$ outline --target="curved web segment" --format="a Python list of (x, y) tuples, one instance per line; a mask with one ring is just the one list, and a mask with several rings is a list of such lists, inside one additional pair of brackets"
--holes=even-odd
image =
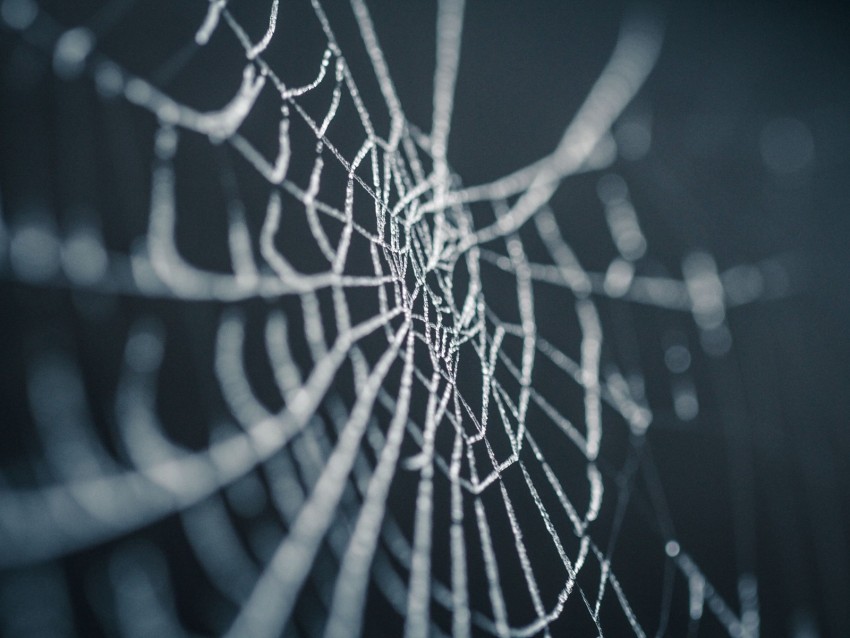
[[(235, 608), (227, 633), (232, 636), (279, 636), (299, 610), (305, 586), (316, 587), (324, 610), (306, 631), (347, 637), (363, 624), (368, 601), (379, 592), (404, 620), (404, 635), (550, 636), (550, 625), (567, 612), (587, 617), (600, 635), (606, 633), (601, 608), (615, 605), (636, 636), (653, 633), (634, 612), (612, 556), (635, 476), (633, 462), (616, 471), (601, 455), (608, 428), (629, 431), (631, 458), (639, 454), (653, 416), (634, 373), (629, 379), (604, 357), (605, 332), (598, 304), (608, 297), (689, 312), (700, 328), (706, 353), (721, 357), (730, 347), (725, 311), (760, 298), (740, 269), (719, 274), (712, 257), (701, 252), (685, 257), (682, 281), (639, 274), (648, 245), (624, 180), (612, 173), (599, 180), (600, 201), (617, 253), (604, 274), (584, 269), (548, 203), (564, 179), (611, 164), (612, 126), (651, 71), (660, 47), (660, 31), (651, 20), (626, 21), (607, 64), (549, 156), (490, 183), (466, 187), (447, 161), (465, 7), (461, 0), (439, 2), (431, 132), (425, 133), (407, 121), (367, 7), (352, 0), (353, 13), (389, 115), (388, 132), (378, 131), (320, 2), (312, 5), (327, 42), (312, 83), (291, 87), (265, 51), (279, 34), (278, 0), (271, 1), (266, 32), (249, 34), (222, 0), (212, 0), (194, 38), (201, 47), (230, 33), (245, 51), (243, 77), (225, 106), (213, 111), (196, 110), (100, 54), (94, 34), (84, 27), (64, 31), (30, 0), (5, 0), (2, 18), (25, 40), (52, 51), (54, 70), (65, 80), (91, 74), (103, 99), (123, 99), (157, 119), (146, 237), (129, 256), (109, 251), (93, 226), (61, 239), (41, 220), (1, 229), (13, 277), (35, 285), (63, 285), (113, 294), (223, 303), (215, 343), (215, 375), (232, 420), (210, 430), (210, 445), (199, 451), (171, 441), (157, 411), (156, 387), (166, 336), (157, 321), (140, 319), (129, 332), (114, 408), (118, 435), (128, 463), (117, 460), (97, 438), (77, 363), (62, 351), (44, 351), (28, 366), (29, 399), (51, 478), (35, 487), (0, 490), (0, 560), (6, 567), (50, 560), (119, 538), (176, 513), (202, 570)], [(227, 201), (230, 272), (202, 269), (183, 255), (175, 237), (181, 215), (176, 164), (186, 135), (204, 135), (212, 146), (226, 144), (266, 181), (268, 194), (258, 234), (235, 188)], [(759, 627), (754, 580), (742, 574), (738, 612), (720, 597), (659, 515), (662, 534), (657, 542), (688, 583), (690, 618), (697, 624), (706, 606), (731, 636), (756, 636)], [(145, 615), (120, 603), (121, 591), (136, 592), (152, 623), (183, 633), (166, 592), (167, 564), (131, 546), (114, 559), (118, 621), (126, 630)], [(260, 399), (245, 364), (248, 323), (240, 302), (297, 298), (301, 317), (271, 309), (264, 318), (263, 340), (282, 408)], [(228, 512), (242, 492), (264, 488), (283, 526), (261, 562), (246, 550)], [(572, 306), (581, 339), (572, 357), (537, 325), (546, 307), (537, 294), (545, 284)], [(239, 131), (261, 97), (271, 94), (279, 107), (277, 155), (269, 158)], [(295, 215), (304, 219), (324, 266), (313, 272), (302, 271), (279, 245)], [(535, 387), (541, 365), (581, 393), (581, 407), (569, 418), (560, 400)], [(350, 155), (333, 143), (337, 114), (353, 105), (361, 145)], [(487, 270), (508, 275), (514, 286), (510, 317), (488, 301)], [(389, 497), (400, 474), (412, 475), (407, 520)], [(683, 418), (699, 409), (693, 389), (682, 376), (675, 407)], [(293, 154), (293, 128), (307, 130), (316, 144), (311, 158)], [(343, 206), (322, 199), (336, 176), (345, 176)], [(566, 454), (582, 466), (581, 481), (559, 475)], [(613, 524), (594, 526), (607, 499), (617, 503)], [(303, 106), (307, 97), (328, 87), (329, 98), (319, 110)], [(545, 261), (532, 261), (526, 245), (529, 237), (545, 248)], [(313, 166), (305, 183), (289, 177), (294, 163)], [(672, 605), (669, 586), (662, 598), (661, 635)], [(438, 514), (448, 522), (447, 547), (439, 547), (445, 530), (434, 527)], [(316, 559), (326, 553), (336, 559), (332, 575)], [(514, 600), (517, 583), (528, 592), (530, 605)], [(530, 519), (543, 532), (529, 540)], [(351, 264), (370, 264), (366, 275)], [(294, 353), (306, 343), (307, 359)]]

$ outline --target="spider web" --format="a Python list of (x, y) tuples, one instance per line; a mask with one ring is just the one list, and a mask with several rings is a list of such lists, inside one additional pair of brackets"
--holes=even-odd
[[(211, 0), (187, 48), (170, 58), (171, 68), (146, 78), (100, 51), (93, 25), (65, 28), (30, 0), (7, 0), (1, 5), (5, 26), (49, 58), (60, 81), (95, 86), (99, 102), (123, 105), (155, 127), (144, 236), (122, 252), (109, 246), (95, 215), (61, 236), (53, 219), (34, 213), (0, 227), (4, 276), (37, 288), (52, 287), (134, 302), (109, 400), (95, 401), (73, 349), (40, 341), (27, 365), (26, 386), (38, 452), (9, 468), (0, 494), (2, 565), (19, 570), (104, 548), (112, 593), (95, 606), (99, 623), (121, 634), (188, 633), (175, 607), (165, 539), (144, 532), (176, 517), (195, 570), (226, 604), (203, 606), (201, 626), (232, 636), (351, 635), (382, 613), (407, 636), (446, 635), (549, 636), (559, 627), (587, 627), (588, 633), (664, 634), (679, 613), (695, 634), (705, 613), (730, 636), (756, 636), (759, 624), (756, 586), (744, 550), (735, 604), (724, 599), (676, 536), (660, 485), (650, 485), (651, 504), (637, 524), (650, 531), (654, 614), (644, 621), (640, 574), (613, 553), (627, 531), (626, 516), (654, 420), (638, 361), (619, 356), (606, 337), (616, 327), (602, 306), (609, 300), (679, 311), (694, 318), (704, 358), (722, 361), (732, 346), (726, 311), (770, 296), (767, 266), (740, 266), (722, 273), (704, 251), (682, 255), (682, 279), (641, 272), (649, 245), (625, 180), (611, 169), (618, 147), (612, 129), (649, 75), (661, 48), (660, 24), (644, 14), (625, 19), (609, 59), (550, 155), (489, 183), (467, 187), (447, 161), (464, 20), (464, 2), (445, 0), (438, 7), (432, 121), (425, 132), (407, 119), (367, 6), (352, 0), (353, 17), (383, 103), (369, 106), (321, 2), (311, 3), (323, 39), (308, 83), (293, 82), (280, 70), (273, 46), (283, 38), (278, 0), (264, 11), (265, 31), (239, 20), (239, 7)], [(216, 386), (199, 392), (213, 407), (187, 418), (192, 435), (174, 433), (187, 409), (166, 408), (165, 385), (189, 373), (164, 369), (179, 336), (159, 303), (196, 306), (216, 323), (207, 348)], [(573, 177), (598, 172), (598, 209), (614, 252), (601, 271), (583, 266), (552, 197)], [(218, 180), (194, 187), (214, 191), (227, 224), (217, 238), (228, 253), (223, 265), (200, 266), (207, 244), (186, 255), (187, 233), (207, 238), (210, 215), (181, 193), (181, 155), (194, 145), (225, 158), (215, 168)], [(228, 98), (212, 109), (157, 87), (218, 41), (229, 40), (240, 52), (241, 77), (220, 73)], [(676, 419), (691, 421), (700, 412), (687, 337), (676, 331), (665, 345), (664, 358)], [(22, 580), (21, 590), (65, 600), (61, 573), (47, 571)], [(259, 137), (251, 119), (258, 110), (276, 126)], [(79, 297), (82, 317), (91, 297)]]

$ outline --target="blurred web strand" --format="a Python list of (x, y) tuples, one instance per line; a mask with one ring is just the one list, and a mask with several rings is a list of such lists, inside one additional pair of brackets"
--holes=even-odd
[[(30, 366), (30, 401), (54, 482), (36, 488), (0, 490), (3, 566), (49, 560), (131, 532), (177, 512), (208, 575), (238, 607), (229, 635), (276, 636), (289, 622), (325, 539), (340, 564), (333, 586), (320, 594), (328, 610), (325, 637), (349, 635), (362, 625), (370, 582), (376, 584), (405, 621), (405, 636), (415, 638), (444, 631), (429, 614), (432, 602), (450, 611), (453, 636), (470, 636), (473, 626), (501, 637), (546, 635), (575, 591), (600, 635), (602, 598), (610, 588), (635, 635), (646, 636), (612, 567), (611, 548), (601, 548), (588, 530), (603, 506), (604, 482), (597, 464), (603, 433), (601, 404), (612, 406), (635, 436), (643, 436), (653, 416), (617, 373), (602, 374), (603, 328), (594, 298), (614, 297), (691, 312), (700, 328), (713, 332), (723, 326), (725, 308), (759, 299), (760, 292), (737, 291), (707, 256), (691, 256), (684, 282), (633, 274), (642, 252), (628, 249), (617, 228), (641, 235), (636, 215), (612, 217), (611, 227), (620, 255), (606, 274), (587, 273), (561, 234), (548, 202), (563, 179), (606, 164), (599, 156), (614, 123), (650, 73), (660, 48), (660, 32), (652, 21), (625, 22), (610, 59), (550, 156), (491, 183), (463, 189), (447, 158), (463, 26), (463, 0), (439, 2), (432, 126), (427, 136), (407, 123), (365, 3), (352, 0), (352, 9), (391, 118), (388, 138), (378, 136), (320, 2), (311, 2), (328, 42), (313, 83), (289, 88), (262, 55), (278, 33), (278, 0), (271, 1), (266, 33), (253, 40), (230, 13), (225, 0), (212, 0), (194, 38), (203, 47), (225, 24), (243, 45), (247, 65), (232, 99), (218, 111), (202, 112), (179, 102), (95, 52), (93, 39), (69, 39), (31, 0), (6, 0), (2, 6), (5, 25), (23, 34), (47, 33), (57, 42), (55, 66), (69, 72), (88, 63), (103, 96), (120, 96), (158, 118), (148, 231), (143, 247), (128, 257), (109, 253), (95, 233), (92, 240), (108, 266), (81, 286), (112, 293), (232, 302), (299, 294), (312, 366), (304, 379), (290, 351), (286, 317), (272, 313), (266, 323), (266, 341), (285, 408), (272, 414), (254, 394), (244, 367), (245, 318), (237, 311), (222, 313), (216, 345), (216, 377), (234, 420), (199, 453), (169, 442), (156, 415), (154, 382), (161, 357), (139, 354), (138, 341), (161, 346), (164, 337), (148, 325), (137, 326), (128, 337), (124, 376), (116, 401), (118, 430), (134, 469), (123, 469), (98, 443), (85, 404), (80, 373), (66, 354), (37, 357)], [(214, 273), (188, 264), (175, 242), (177, 211), (174, 165), (181, 129), (229, 144), (272, 185), (259, 241), (253, 243), (237, 196), (230, 201), (228, 242), (234, 272)], [(266, 563), (256, 566), (241, 546), (223, 508), (226, 490), (259, 466), (292, 485), (271, 495), (288, 529)], [(74, 261), (34, 263), (31, 249), (50, 241), (65, 249), (50, 227), (34, 222), (19, 227), (0, 225), (0, 255), (9, 252), (13, 276), (36, 285), (54, 282), (63, 273), (72, 286)], [(588, 509), (578, 511), (535, 438), (526, 416), (534, 404), (587, 461)], [(743, 622), (721, 598), (686, 553), (667, 539), (668, 554), (688, 580), (691, 617), (698, 622), (705, 602), (731, 636), (756, 636), (755, 591), (741, 596)], [(533, 282), (544, 281), (572, 292), (581, 333), (580, 361), (574, 361), (537, 333)], [(535, 616), (519, 621), (505, 596), (488, 512), (480, 495), (496, 483)], [(318, 274), (300, 273), (274, 245), (286, 214), (281, 190), (303, 205), (313, 239), (329, 264)], [(531, 498), (563, 570), (563, 589), (553, 600), (539, 587), (515, 500)], [(532, 386), (532, 378), (536, 359), (543, 356), (583, 389), (584, 421), (575, 425)], [(270, 162), (238, 131), (264, 89), (278, 91), (281, 105), (278, 156)], [(450, 585), (440, 582), (431, 569), (436, 473), (446, 476), (451, 489)], [(501, 320), (488, 305), (478, 272), (484, 261), (516, 276), (519, 324)], [(412, 540), (397, 525), (386, 500), (400, 466), (419, 475)], [(307, 187), (289, 181), (291, 117), (312, 129), (319, 147)], [(343, 93), (353, 101), (365, 137), (354, 159), (345, 158), (329, 139)], [(490, 603), (489, 612), (469, 606), (466, 527), (477, 531)], [(348, 177), (343, 211), (320, 200), (324, 161), (338, 161)], [(481, 412), (474, 410), (458, 386), (458, 367), (473, 351), (481, 364)], [(356, 287), (376, 290), (380, 310), (369, 319), (352, 327), (345, 290)], [(347, 276), (346, 263), (354, 234), (368, 241), (374, 275)], [(517, 232), (531, 220), (554, 265), (530, 263)], [(326, 81), (334, 84), (328, 111), (313, 119), (297, 100)], [(350, 364), (358, 398), (348, 407), (331, 390), (344, 365)], [(374, 204), (377, 234), (354, 222), (354, 199), (365, 195)], [(357, 343), (384, 328), (387, 344), (371, 367)], [(574, 528), (559, 531), (540, 494), (550, 489)], [(576, 580), (589, 558), (598, 561), (601, 573), (595, 597)], [(476, 229), (466, 204), (490, 203), (497, 221)], [(315, 432), (319, 406), (327, 406), (338, 437), (333, 442)], [(462, 305), (456, 307), (452, 275), (462, 263), (471, 279)], [(450, 457), (444, 459), (434, 443), (438, 427), (455, 432)], [(511, 494), (501, 476), (516, 465), (528, 492)], [(495, 430), (507, 436), (512, 454), (500, 460), (490, 441)], [(324, 231), (319, 216), (344, 227), (335, 247)], [(424, 416), (411, 412), (411, 394), (418, 390), (428, 393)], [(171, 612), (148, 596), (166, 626), (178, 632)], [(337, 336), (328, 344), (322, 314), (332, 312)], [(406, 435), (422, 450), (412, 458), (400, 458)], [(399, 361), (402, 365), (396, 397), (385, 388)], [(521, 344), (518, 363), (502, 348), (505, 339)], [(527, 467), (538, 462), (547, 482), (537, 485)], [(481, 446), (491, 467), (479, 469), (473, 446)], [(330, 289), (333, 308), (323, 308), (315, 292)], [(55, 417), (70, 405), (67, 428), (57, 430)], [(138, 564), (140, 588), (153, 592), (145, 568)], [(498, 240), (506, 246), (507, 257), (481, 245)], [(580, 550), (570, 558), (564, 539), (577, 537)], [(378, 459), (373, 468), (362, 452), (365, 440)], [(465, 521), (464, 499), (473, 501), (474, 522)], [(361, 163), (372, 168), (370, 185), (357, 173)], [(391, 416), (385, 430), (374, 416), (380, 408)], [(430, 370), (414, 353), (424, 345)], [(334, 524), (338, 516), (350, 523), (350, 533)], [(292, 460), (281, 460), (284, 447), (294, 450)], [(219, 524), (215, 540), (203, 529)], [(309, 478), (294, 480), (296, 466)], [(433, 163), (428, 175), (421, 154)], [(363, 499), (347, 488), (352, 480)]]

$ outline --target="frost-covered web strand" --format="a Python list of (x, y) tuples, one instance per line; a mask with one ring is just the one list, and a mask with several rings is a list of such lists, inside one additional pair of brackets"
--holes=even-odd
[(436, 33), (437, 43), (437, 62), (434, 76), (433, 107), (431, 134), (431, 149), (438, 188), (446, 189), (448, 176), (447, 153), (455, 89), (459, 65), (464, 6), (464, 0), (441, 0), (438, 5), (438, 12)]
[(358, 453), (358, 448), (369, 419), (373, 403), (382, 382), (394, 361), (409, 325), (405, 324), (395, 337), (390, 348), (384, 354), (369, 377), (365, 390), (352, 410), (349, 420), (341, 432), (340, 440), (329, 459), (310, 497), (302, 509), (284, 541), (280, 545), (227, 634), (237, 636), (251, 635), (257, 637), (278, 635), (289, 617), (297, 594), (307, 577), (315, 555), (333, 519), (337, 505), (346, 486), (346, 480)]
[(273, 0), (270, 13), (268, 29), (260, 41), (249, 50), (247, 55), (248, 59), (254, 59), (258, 55), (264, 51), (271, 41), (274, 34), (277, 22), (278, 10), (278, 0)]
[(379, 461), (372, 478), (348, 548), (344, 556), (335, 588), (334, 599), (325, 633), (326, 638), (340, 638), (351, 635), (352, 630), (361, 626), (370, 566), (373, 559), (383, 519), (389, 487), (395, 472), (405, 427), (407, 423), (413, 373), (414, 335), (412, 329), (408, 332), (399, 397)]
[[(653, 67), (660, 48), (660, 39), (656, 25), (649, 21), (624, 24), (620, 37), (608, 63), (564, 133), (556, 149), (531, 177), (530, 183), (523, 185), (524, 193), (508, 212), (500, 216), (497, 222), (476, 231), (474, 239), (475, 243), (483, 243), (516, 230), (550, 200), (561, 180), (579, 170), (642, 85)], [(502, 198), (511, 193), (500, 191), (495, 197)]]

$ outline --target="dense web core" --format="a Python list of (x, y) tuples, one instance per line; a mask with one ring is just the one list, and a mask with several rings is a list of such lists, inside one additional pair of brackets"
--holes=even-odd
[[(103, 103), (119, 103), (155, 127), (144, 236), (123, 251), (109, 245), (96, 213), (60, 233), (49, 215), (3, 216), (0, 237), (4, 275), (28, 286), (63, 289), (134, 302), (110, 401), (95, 398), (72, 348), (39, 341), (27, 366), (26, 387), (35, 440), (0, 485), (0, 561), (10, 574), (6, 597), (19, 606), (9, 633), (31, 622), (66, 633), (74, 625), (130, 635), (212, 632), (235, 636), (321, 635), (500, 636), (699, 634), (759, 635), (759, 614), (745, 520), (736, 522), (739, 573), (723, 596), (674, 530), (661, 487), (638, 469), (654, 419), (639, 361), (610, 346), (608, 301), (680, 312), (681, 325), (695, 325), (700, 348), (689, 347), (686, 330), (669, 332), (661, 347), (674, 418), (687, 423), (701, 411), (691, 359), (722, 362), (733, 347), (727, 311), (777, 294), (775, 263), (738, 267), (721, 273), (705, 251), (681, 255), (681, 279), (643, 272), (642, 262), (651, 248), (625, 179), (612, 168), (618, 153), (640, 153), (646, 132), (633, 122), (630, 136), (614, 138), (613, 128), (648, 76), (662, 47), (660, 24), (641, 14), (625, 19), (609, 59), (550, 155), (488, 184), (466, 186), (447, 161), (464, 19), (463, 0), (438, 3), (432, 122), (419, 128), (407, 119), (366, 3), (352, 0), (350, 10), (370, 65), (383, 103), (368, 104), (321, 2), (311, 2), (325, 51), (309, 61), (313, 80), (297, 85), (279, 69), (272, 48), (282, 38), (278, 0), (265, 8), (266, 31), (242, 23), (236, 1), (211, 0), (187, 47), (199, 61), (216, 40), (235, 42), (242, 58), (242, 78), (220, 77), (230, 97), (213, 110), (164, 91), (162, 77), (144, 77), (102, 53), (93, 28), (62, 26), (33, 0), (5, 0), (0, 7), (4, 29), (50, 59), (59, 82), (88, 84)], [(165, 397), (168, 385), (196, 372), (186, 361), (164, 365), (182, 334), (157, 313), (176, 304), (201, 308), (217, 322), (206, 345), (211, 372), (193, 383), (209, 406), (176, 408)], [(603, 220), (613, 251), (606, 268), (586, 267), (562, 222), (579, 211), (557, 210), (552, 196), (573, 177), (597, 173), (597, 210), (579, 212)], [(180, 154), (199, 145), (223, 158), (200, 188), (214, 192), (221, 208), (198, 214), (185, 190)], [(68, 590), (63, 570), (97, 563), (84, 595)], [(187, 253), (190, 235), (208, 236), (224, 217), (219, 245)], [(260, 110), (275, 123), (273, 136), (252, 134), (251, 115)], [(641, 530), (637, 561), (614, 554), (634, 530)], [(197, 599), (186, 604), (179, 573), (193, 573)], [(641, 475), (650, 497), (625, 514)], [(226, 260), (202, 265), (206, 252), (225, 249)], [(33, 593), (53, 610), (38, 620)], [(173, 58), (174, 68), (189, 62), (185, 50)], [(178, 561), (167, 548), (179, 538)]]

